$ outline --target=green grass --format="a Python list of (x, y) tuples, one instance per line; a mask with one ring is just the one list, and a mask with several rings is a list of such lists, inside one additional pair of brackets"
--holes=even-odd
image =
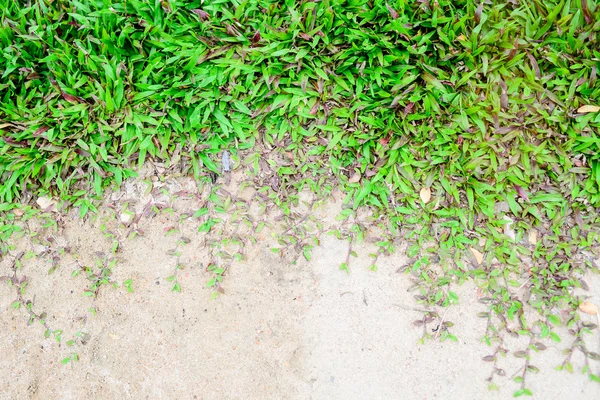
[[(441, 304), (447, 301), (442, 288), (455, 279), (475, 278), (493, 296), (493, 311), (510, 319), (521, 316), (524, 302), (547, 316), (556, 304), (575, 310), (578, 300), (570, 296), (568, 288), (583, 285), (578, 277), (592, 265), (589, 261), (572, 261), (581, 249), (594, 249), (598, 242), (600, 194), (600, 113), (594, 106), (600, 105), (600, 6), (590, 0), (506, 2), (442, 1), (203, 1), (26, 1), (0, 0), (0, 74), (0, 180), (0, 210), (10, 210), (23, 193), (50, 193), (87, 212), (107, 186), (118, 185), (148, 159), (164, 162), (167, 168), (182, 165), (200, 181), (220, 172), (221, 152), (226, 149), (239, 157), (265, 147), (285, 156), (286, 164), (273, 164), (279, 176), (278, 188), (307, 186), (316, 191), (327, 181), (343, 189), (353, 209), (368, 205), (387, 217), (388, 239), (380, 242), (384, 253), (400, 230), (410, 227), (412, 271), (422, 278), (421, 300)], [(511, 288), (517, 276), (527, 280), (536, 302), (521, 299)], [(433, 279), (429, 270), (433, 252), (451, 260), (441, 275)], [(485, 259), (472, 270), (460, 258), (470, 248), (477, 248)], [(519, 243), (534, 226), (542, 237), (533, 247)], [(507, 216), (513, 221), (517, 244), (501, 233)], [(522, 256), (534, 260), (526, 273), (521, 268)], [(437, 245), (422, 251), (422, 244), (433, 240)], [(422, 188), (430, 188), (431, 198), (424, 199)]]

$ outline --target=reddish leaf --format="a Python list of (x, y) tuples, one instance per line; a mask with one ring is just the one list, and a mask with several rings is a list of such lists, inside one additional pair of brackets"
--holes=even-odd
[(476, 23), (479, 23), (481, 21), (481, 17), (483, 8), (483, 2), (481, 2), (475, 11), (475, 19)]
[(490, 355), (483, 357), (483, 361), (487, 362), (491, 362), (495, 361), (495, 356), (493, 355)]
[(40, 126), (33, 134), (33, 136), (39, 137), (40, 136), (51, 128), (47, 127), (49, 126)]
[(379, 141), (381, 145), (385, 146), (389, 143), (391, 136), (389, 135), (386, 137), (381, 137)]
[(514, 185), (515, 190), (516, 190), (518, 195), (523, 199), (528, 202), (530, 201), (528, 195), (522, 187), (518, 185)]
[(28, 144), (27, 143), (26, 141), (18, 141), (8, 137), (3, 137), (2, 140), (11, 145), (19, 147), (24, 147)]
[(463, 139), (462, 135), (459, 135), (457, 139), (457, 144), (459, 147), (463, 144), (464, 138)]
[(395, 19), (399, 18), (399, 15), (397, 11), (393, 9), (390, 5), (386, 3), (386, 6), (391, 15), (393, 19)]
[(508, 56), (507, 61), (508, 61), (512, 60), (517, 53), (519, 42), (518, 44), (519, 38), (517, 37), (514, 42), (514, 49), (511, 50)]
[(226, 24), (226, 30), (229, 35), (234, 36), (240, 36), (239, 30), (238, 32), (237, 29), (231, 25), (230, 24)]
[(200, 21), (205, 21), (209, 19), (210, 17), (210, 15), (206, 12), (200, 9), (192, 9), (194, 10), (190, 10), (194, 13), (199, 17)]
[(325, 34), (320, 30), (315, 34), (322, 37), (325, 37)]
[(502, 90), (501, 93), (501, 107), (505, 112), (508, 108), (508, 102), (507, 87), (505, 82), (503, 81), (505, 80), (501, 80), (500, 82)]
[(584, 18), (587, 24), (592, 24), (594, 23), (594, 19), (589, 9), (587, 2), (587, 0), (581, 0), (581, 6), (584, 16)]
[(305, 33), (301, 32), (298, 35), (303, 39), (308, 41), (312, 40), (312, 36), (309, 35)]
[(261, 40), (261, 37), (260, 30), (257, 30), (253, 36), (252, 39), (252, 43), (256, 44), (257, 43)]
[(63, 98), (68, 101), (72, 103), (81, 103), (81, 99), (79, 97), (68, 94), (63, 91), (62, 94)]
[(311, 115), (316, 115), (320, 107), (320, 103), (318, 100), (311, 109), (309, 113)]
[(409, 102), (405, 107), (403, 111), (403, 112), (406, 117), (409, 113), (410, 114), (414, 113), (414, 108), (415, 104), (413, 102)]
[(541, 75), (539, 66), (536, 59), (535, 58), (532, 54), (528, 53), (527, 54), (533, 69), (535, 73), (536, 78), (539, 79), (541, 78)]

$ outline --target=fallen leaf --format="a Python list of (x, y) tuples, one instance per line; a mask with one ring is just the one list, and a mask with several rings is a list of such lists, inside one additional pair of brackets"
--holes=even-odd
[(50, 198), (46, 196), (40, 196), (36, 201), (36, 202), (41, 209), (45, 211), (57, 212), (58, 211), (56, 206), (57, 202), (51, 198)]
[(431, 189), (427, 187), (423, 187), (420, 191), (420, 197), (422, 201), (426, 204), (431, 200)]
[(483, 261), (483, 254), (476, 249), (472, 247), (469, 248), (469, 249), (471, 253), (474, 257), (477, 263), (477, 265), (481, 265)]
[(533, 229), (530, 232), (529, 230), (528, 239), (530, 244), (535, 245), (537, 244), (537, 230)]
[(356, 171), (349, 179), (349, 183), (358, 183), (360, 181), (361, 177), (361, 176), (360, 172)]
[(579, 306), (579, 310), (587, 314), (592, 315), (597, 315), (599, 310), (598, 306), (595, 304), (591, 302), (582, 302)]
[(507, 86), (504, 80), (500, 80), (501, 90), (501, 106), (504, 111), (508, 109), (508, 103)]
[(600, 111), (600, 106), (589, 105), (586, 105), (579, 107), (577, 110), (578, 113), (583, 114), (596, 112)]

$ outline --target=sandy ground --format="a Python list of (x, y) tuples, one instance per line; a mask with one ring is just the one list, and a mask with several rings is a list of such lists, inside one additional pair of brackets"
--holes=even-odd
[[(61, 344), (52, 337), (44, 338), (44, 327), (38, 322), (28, 325), (28, 312), (10, 308), (16, 296), (14, 288), (0, 283), (0, 322), (3, 338), (0, 342), (0, 398), (5, 399), (222, 399), (481, 399), (510, 398), (519, 385), (512, 381), (524, 364), (511, 353), (526, 348), (528, 340), (507, 337), (504, 347), (510, 352), (496, 364), (507, 376), (493, 378), (500, 390), (488, 391), (488, 381), (494, 365), (481, 359), (494, 351), (481, 341), (487, 325), (476, 313), (487, 310), (472, 283), (452, 287), (460, 295), (460, 304), (437, 311), (455, 325), (449, 331), (458, 338), (458, 342), (433, 340), (419, 344), (424, 329), (412, 323), (424, 316), (414, 299), (411, 276), (399, 271), (409, 261), (401, 253), (379, 259), (377, 272), (367, 269), (374, 247), (367, 241), (353, 248), (359, 256), (351, 260), (349, 274), (338, 269), (347, 256), (348, 243), (324, 234), (309, 263), (302, 256), (295, 263), (272, 252), (277, 224), (260, 234), (255, 245), (246, 245), (244, 262), (233, 261), (222, 285), (225, 293), (211, 301), (207, 265), (218, 260), (210, 247), (211, 239), (230, 231), (197, 232), (198, 221), (179, 218), (184, 211), (197, 209), (202, 200), (196, 196), (179, 201), (164, 199), (172, 209), (138, 221), (144, 236), (126, 237), (131, 228), (119, 222), (123, 205), (139, 215), (148, 201), (161, 202), (159, 192), (147, 193), (141, 183), (131, 186), (122, 197), (112, 195), (103, 211), (118, 203), (116, 214), (81, 221), (74, 213), (63, 215), (58, 231), (44, 229), (32, 219), (27, 228), (39, 237), (22, 236), (10, 254), (31, 250), (35, 256), (23, 258), (18, 274), (27, 276), (29, 284), (23, 298), (32, 300), (34, 313), (46, 312), (49, 327), (63, 330)], [(549, 349), (532, 355), (531, 362), (542, 371), (527, 376), (527, 385), (538, 399), (600, 399), (600, 384), (590, 382), (581, 371), (585, 362), (579, 352), (573, 356), (574, 373), (553, 370), (565, 360), (562, 352), (572, 340), (567, 334), (563, 343), (543, 341)], [(103, 286), (96, 299), (81, 295), (91, 284), (84, 273), (71, 276), (81, 265), (95, 265), (109, 255), (113, 241), (108, 231), (121, 243), (110, 278), (119, 283), (132, 278), (133, 294), (121, 287)], [(332, 200), (314, 212), (319, 219), (332, 225), (341, 204)], [(600, 302), (600, 278), (587, 277), (592, 301)], [(55, 273), (48, 275), (53, 252), (68, 246), (71, 252), (62, 253)], [(176, 273), (182, 292), (172, 292), (173, 282), (166, 281), (178, 263), (185, 267)], [(585, 339), (591, 350), (600, 352), (598, 330)], [(0, 264), (0, 276), (11, 275), (11, 257), (5, 257)], [(62, 359), (76, 353), (80, 361), (61, 364)], [(592, 361), (591, 368), (600, 373), (600, 363)], [(426, 326), (432, 336), (437, 323)], [(177, 245), (183, 236), (190, 243)], [(164, 184), (167, 194), (176, 190)]]

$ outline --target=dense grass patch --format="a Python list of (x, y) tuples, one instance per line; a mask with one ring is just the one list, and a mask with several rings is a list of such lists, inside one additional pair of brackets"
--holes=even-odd
[(216, 1), (196, 2), (88, 1), (20, 2), (2, 1), (2, 80), (0, 87), (3, 140), (0, 145), (1, 200), (10, 202), (29, 185), (67, 194), (75, 181), (88, 178), (99, 195), (105, 185), (133, 174), (130, 167), (150, 157), (167, 160), (175, 153), (191, 158), (195, 175), (218, 170), (214, 154), (223, 148), (251, 148), (260, 140), (294, 153), (297, 165), (281, 169), (282, 174), (311, 173), (306, 156), (322, 155), (345, 183), (344, 174), (361, 173), (361, 182), (347, 185), (355, 206), (366, 204), (388, 208), (390, 195), (411, 208), (417, 207), (418, 191), (425, 184), (444, 197), (437, 212), (473, 227), (476, 215), (494, 219), (494, 203), (507, 200), (514, 215), (538, 220), (553, 216), (569, 203), (600, 205), (599, 112), (577, 115), (577, 109), (600, 98), (597, 70), (600, 54), (597, 37), (600, 27), (592, 2), (493, 2), (481, 5), (468, 1), (415, 2), (351, 1)]

